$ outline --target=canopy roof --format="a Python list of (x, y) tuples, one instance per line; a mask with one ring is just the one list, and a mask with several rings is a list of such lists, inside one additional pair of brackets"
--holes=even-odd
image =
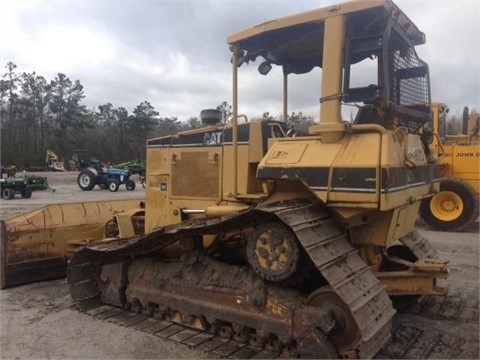
[[(407, 16), (390, 0), (375, 0), (359, 1), (343, 3), (269, 21), (230, 35), (226, 41), (231, 45), (238, 45), (245, 62), (254, 61), (260, 55), (269, 62), (283, 67), (285, 73), (306, 73), (310, 71), (316, 66), (322, 67), (324, 30), (326, 18), (345, 14), (347, 21), (347, 36), (364, 36), (382, 34), (390, 17), (394, 19), (405, 32), (405, 37), (409, 39), (413, 45), (425, 44), (425, 36)], [(364, 58), (371, 55), (366, 53)], [(357, 61), (364, 60), (360, 57)]]

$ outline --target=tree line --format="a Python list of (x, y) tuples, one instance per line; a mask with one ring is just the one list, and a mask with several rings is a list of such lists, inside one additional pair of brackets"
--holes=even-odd
[(21, 74), (16, 71), (17, 67), (13, 62), (8, 62), (6, 66), (7, 71), (3, 74), (0, 83), (1, 152), (2, 166), (15, 165), (21, 169), (45, 166), (46, 150), (50, 149), (60, 156), (62, 161), (70, 159), (77, 149), (94, 150), (95, 155), (104, 161), (117, 162), (145, 158), (145, 143), (147, 138), (175, 133), (181, 130), (200, 126), (200, 122), (194, 118), (183, 124), (175, 117), (159, 117), (159, 112), (147, 101), (140, 102), (130, 114), (124, 107), (115, 107), (110, 103), (102, 104), (96, 109), (88, 109), (82, 102), (85, 97), (84, 88), (79, 80), (72, 81), (65, 74), (59, 73), (53, 80), (49, 81), (34, 72)]
[[(67, 166), (73, 154), (80, 149), (93, 151), (92, 155), (105, 162), (117, 163), (137, 159), (145, 159), (145, 143), (148, 138), (174, 134), (180, 131), (202, 127), (201, 121), (194, 115), (186, 121), (182, 122), (176, 117), (162, 117), (150, 102), (144, 101), (135, 107), (130, 114), (124, 107), (116, 107), (110, 103), (100, 105), (95, 109), (88, 109), (82, 102), (85, 97), (84, 87), (79, 80), (70, 80), (65, 74), (59, 73), (54, 79), (49, 81), (42, 76), (35, 73), (18, 73), (16, 64), (9, 62), (5, 65), (6, 71), (0, 79), (1, 161), (3, 166), (15, 165), (18, 169), (45, 168), (47, 148), (54, 151)], [(306, 128), (313, 123), (313, 118), (300, 113), (291, 113), (288, 119), (289, 123), (299, 128)], [(222, 112), (224, 124), (232, 116), (232, 107), (228, 102), (224, 101), (216, 107)], [(264, 117), (276, 119), (265, 112)]]

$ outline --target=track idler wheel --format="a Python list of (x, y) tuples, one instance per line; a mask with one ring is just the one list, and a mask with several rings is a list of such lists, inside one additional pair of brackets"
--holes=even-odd
[(247, 257), (250, 264), (254, 271), (262, 278), (269, 281), (278, 283), (287, 281), (295, 274), (299, 267), (300, 251), (298, 240), (291, 230), (285, 224), (278, 222), (272, 221), (257, 226), (248, 238), (247, 249)]
[[(328, 333), (328, 338), (334, 345), (338, 353), (342, 357), (352, 357), (352, 351), (357, 348), (360, 341), (360, 331), (352, 314), (349, 308), (333, 290), (331, 287), (327, 286), (319, 289), (310, 294), (307, 300), (307, 305), (320, 309), (329, 313), (334, 320), (332, 329), (322, 329), (324, 333)], [(313, 337), (319, 337), (318, 341), (322, 340), (321, 338), (322, 332)]]

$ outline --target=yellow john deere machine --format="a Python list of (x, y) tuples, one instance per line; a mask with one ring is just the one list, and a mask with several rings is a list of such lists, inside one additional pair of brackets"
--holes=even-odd
[(420, 209), (420, 214), (423, 220), (429, 225), (442, 231), (461, 231), (473, 223), (479, 217), (480, 169), (480, 115), (475, 112), (469, 112), (467, 107), (464, 108), (462, 122), (462, 135), (446, 135), (448, 106), (441, 103), (432, 103), (432, 130), (434, 135), (432, 144), (433, 154), (438, 157), (441, 167), (440, 191), (434, 197), (423, 200)]
[[(242, 358), (262, 355), (262, 349), (310, 358), (372, 358), (389, 338), (394, 310), (389, 295), (445, 294), (436, 281), (446, 277), (448, 261), (437, 257), (428, 243), (413, 230), (421, 201), (439, 189), (432, 180), (439, 178), (439, 165), (427, 162), (424, 139), (414, 132), (430, 118), (429, 66), (416, 55), (415, 46), (425, 43), (425, 36), (392, 1), (358, 1), (327, 7), (270, 21), (228, 36), (233, 74), (233, 125), (221, 126), (219, 112), (205, 109), (201, 115), (206, 127), (147, 141), (146, 201), (71, 204), (44, 208), (29, 214), (2, 222), (2, 286), (15, 282), (12, 271), (26, 265), (56, 257), (59, 272), (72, 247), (78, 246), (69, 262), (67, 278), (72, 297), (81, 310), (104, 317), (120, 316), (126, 324), (179, 334), (176, 339), (192, 346), (207, 341), (207, 350), (216, 346), (219, 354)], [(319, 79), (320, 122), (310, 128), (309, 135), (292, 137), (283, 122), (265, 120), (248, 122), (238, 111), (239, 69), (256, 60), (260, 62), (259, 71), (264, 76), (275, 65), (283, 71), (283, 114), (286, 119), (288, 108), (288, 79), (295, 74), (311, 74), (315, 67), (323, 69)], [(353, 124), (341, 121), (341, 103), (354, 103), (361, 107)], [(376, 76), (361, 83), (365, 60)], [(208, 341), (215, 334), (234, 340)], [(59, 217), (70, 222), (63, 227)]]

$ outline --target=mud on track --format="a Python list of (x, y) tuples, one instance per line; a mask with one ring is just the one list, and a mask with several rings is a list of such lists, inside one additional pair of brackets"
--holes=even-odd
[[(24, 359), (48, 358), (53, 359), (105, 359), (120, 358), (125, 359), (180, 358), (219, 358), (217, 354), (191, 348), (143, 331), (125, 327), (81, 313), (76, 310), (67, 288), (65, 280), (55, 280), (0, 290), (0, 358), (5, 359), (19, 358)], [(449, 279), (440, 284), (449, 288), (447, 297), (424, 298), (406, 310), (398, 313), (394, 316), (392, 338), (375, 358), (415, 359), (419, 358), (456, 359), (479, 359), (479, 222), (463, 233), (451, 233), (431, 231), (420, 223), (420, 233), (429, 239), (442, 256), (449, 258), (451, 262)], [(89, 192), (80, 191), (76, 183), (77, 172), (61, 173), (32, 173), (39, 176), (46, 176), (51, 187), (57, 189), (54, 193), (47, 191), (36, 191), (29, 200), (16, 197), (12, 200), (0, 199), (0, 218), (6, 218), (48, 204), (54, 203), (144, 197), (144, 189), (137, 183), (135, 191), (126, 191), (123, 186), (115, 193), (96, 188)]]

